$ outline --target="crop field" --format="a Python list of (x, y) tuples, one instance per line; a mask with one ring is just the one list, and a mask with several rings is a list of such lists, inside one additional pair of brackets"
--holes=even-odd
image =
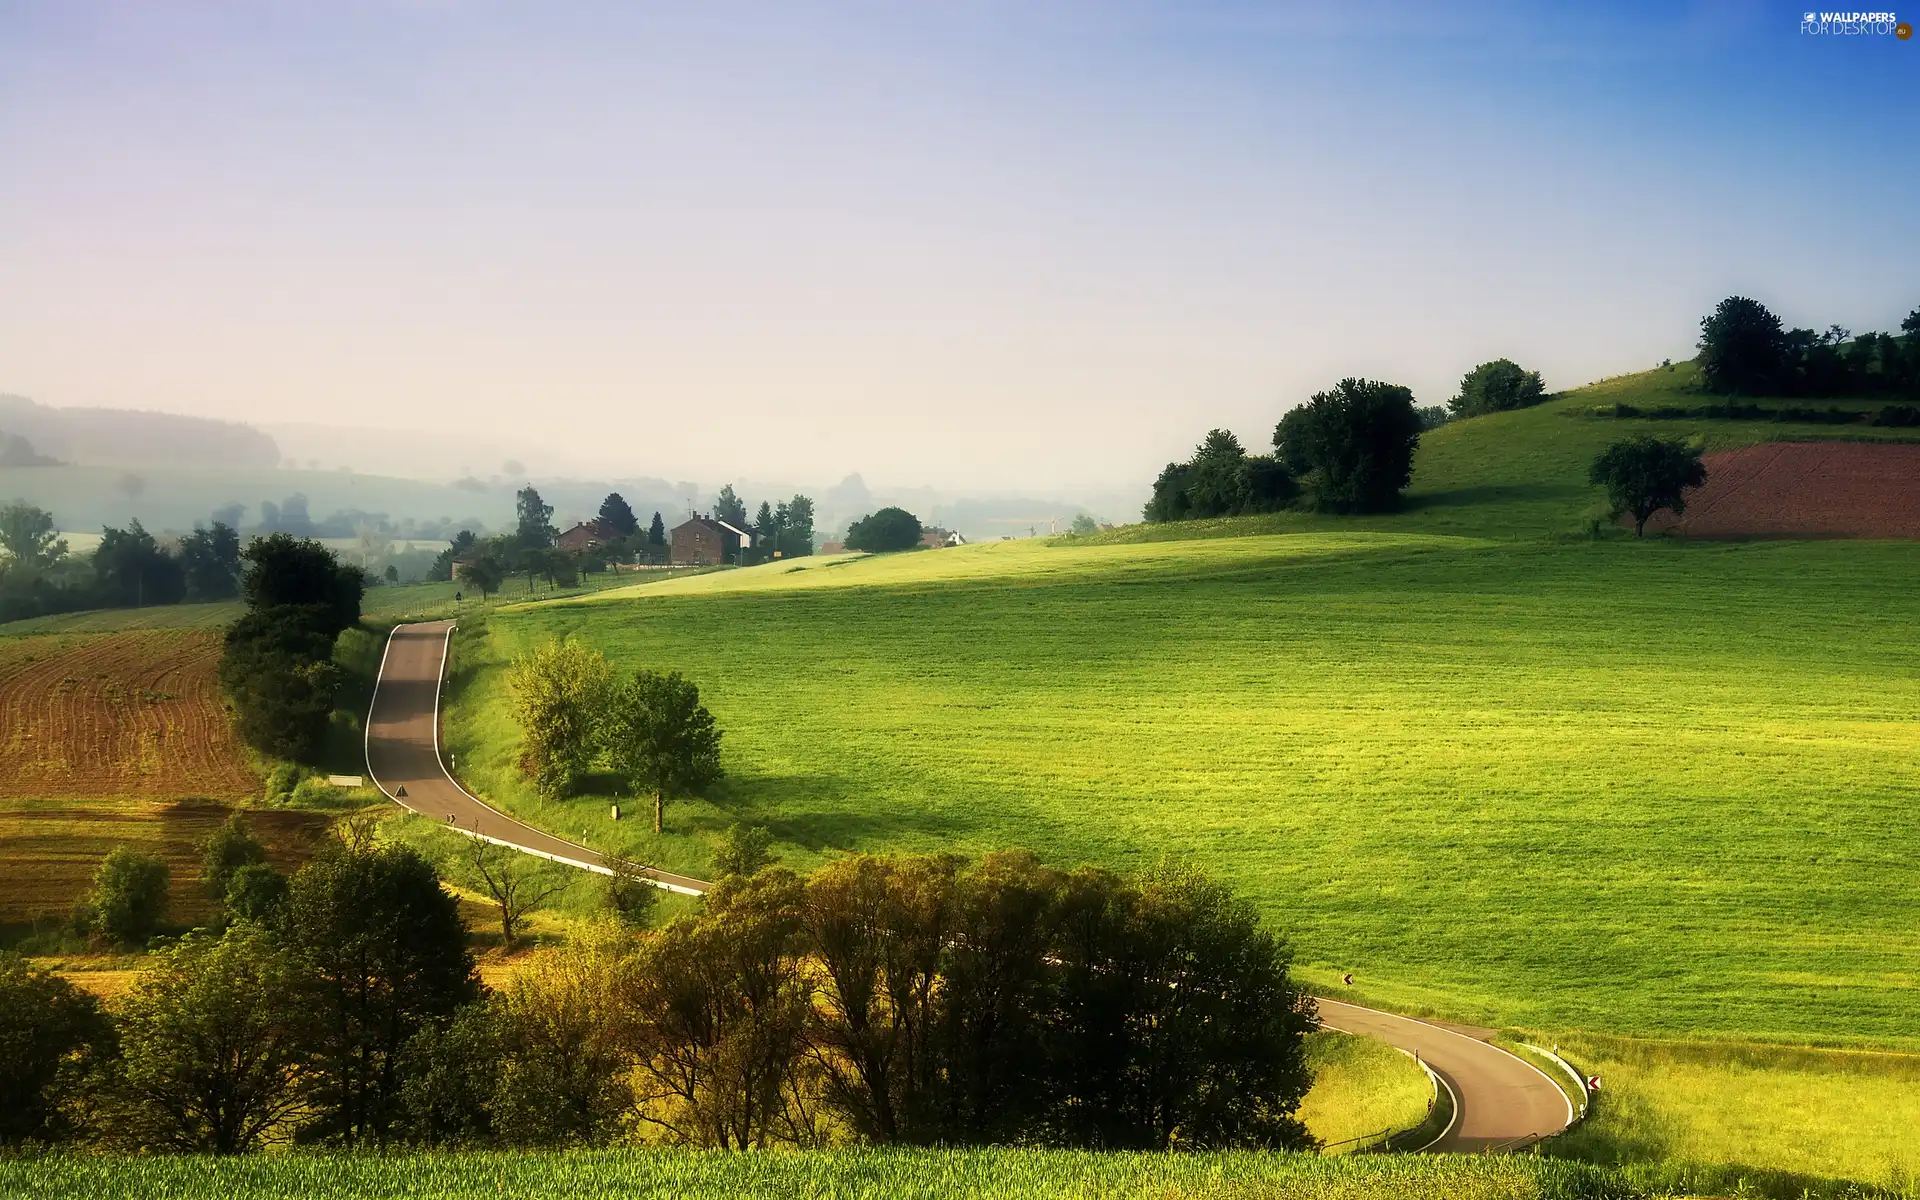
[(218, 635), (204, 630), (164, 629), (0, 640), (0, 798), (101, 797), (235, 799), (257, 792), (259, 779), (231, 727), (215, 674), (221, 645)]
[(431, 1197), (441, 1200), (566, 1196), (587, 1200), (727, 1200), (805, 1196), (825, 1200), (952, 1200), (976, 1197), (1003, 1200), (1144, 1197), (1160, 1200), (1587, 1200), (1650, 1195), (1622, 1176), (1579, 1164), (1527, 1157), (1326, 1156), (1252, 1153), (1162, 1155), (1006, 1149), (961, 1151), (907, 1150), (764, 1152), (653, 1150), (342, 1156), (297, 1154), (222, 1159), (178, 1156), (0, 1159), (0, 1196), (31, 1200), (81, 1200), (161, 1194), (176, 1200), (220, 1200), (296, 1196), (311, 1200)]
[(1707, 483), (1689, 495), (1686, 512), (1679, 518), (1665, 511), (1649, 522), (1650, 531), (1678, 528), (1691, 537), (1766, 536), (1920, 538), (1920, 444), (1783, 442), (1706, 455)]
[[(210, 905), (198, 883), (200, 845), (233, 811), (224, 805), (207, 802), (158, 803), (137, 799), (90, 799), (86, 801), (0, 798), (0, 905), (0, 929), (19, 930), (39, 922), (64, 918), (87, 891), (98, 863), (116, 845), (129, 845), (163, 859), (171, 867), (170, 916), (188, 922), (210, 915)], [(271, 859), (284, 870), (305, 861), (309, 847), (324, 829), (324, 816), (292, 810), (250, 811), (249, 823), (268, 847)]]
[[(848, 849), (981, 851), (1026, 844), (1053, 862), (1136, 866), (1169, 854), (1193, 857), (1238, 885), (1293, 942), (1309, 980), (1355, 970), (1360, 998), (1497, 1024), (1679, 1036), (1918, 1043), (1910, 1001), (1920, 969), (1920, 896), (1907, 886), (1920, 730), (1920, 603), (1910, 546), (1891, 543), (1494, 543), (1473, 539), (1363, 533), (1094, 546), (1006, 543), (834, 565), (762, 568), (665, 583), (619, 598), (501, 612), (457, 639), (447, 744), (480, 792), (552, 829), (699, 873), (715, 833), (736, 818), (767, 824), (796, 867)], [(711, 801), (678, 804), (667, 841), (607, 819), (604, 796), (544, 804), (520, 781), (503, 665), (537, 640), (570, 633), (601, 647), (622, 667), (679, 669), (698, 682), (724, 730), (729, 780)]]

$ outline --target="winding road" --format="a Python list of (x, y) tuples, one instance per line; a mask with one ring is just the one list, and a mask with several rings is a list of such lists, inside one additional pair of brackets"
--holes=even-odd
[[(461, 788), (446, 768), (438, 743), (439, 703), (453, 621), (400, 625), (393, 630), (385, 650), (366, 725), (366, 754), (370, 776), (384, 794), (412, 811), (449, 824), (459, 832), (585, 870), (611, 873), (602, 856), (589, 848), (545, 833), (494, 809)], [(1523, 1148), (1566, 1128), (1574, 1119), (1573, 1105), (1552, 1079), (1527, 1062), (1465, 1031), (1322, 997), (1319, 1002), (1323, 1027), (1376, 1038), (1418, 1056), (1454, 1096), (1455, 1118), (1446, 1131), (1424, 1149), (1437, 1152), (1490, 1152)], [(652, 872), (655, 885), (681, 894), (698, 895), (709, 887), (705, 881), (665, 872)]]

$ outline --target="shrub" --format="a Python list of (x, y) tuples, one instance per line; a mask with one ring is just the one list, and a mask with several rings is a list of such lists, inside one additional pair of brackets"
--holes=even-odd
[(1294, 473), (1301, 476), (1315, 507), (1324, 511), (1358, 513), (1385, 511), (1399, 506), (1401, 491), (1411, 479), (1413, 453), (1419, 442), (1421, 425), (1410, 390), (1402, 386), (1348, 377), (1327, 392), (1316, 393), (1308, 403), (1288, 412), (1275, 429), (1274, 440), (1279, 459)]
[(266, 863), (265, 848), (253, 834), (242, 815), (235, 813), (202, 844), (202, 882), (210, 898), (218, 902), (224, 902), (233, 875), (242, 868)]
[(123, 946), (143, 946), (159, 928), (168, 913), (169, 868), (161, 859), (140, 853), (127, 846), (117, 846), (101, 862), (77, 924), (82, 926), (80, 932), (97, 941)]
[(1527, 407), (1540, 402), (1547, 397), (1539, 372), (1525, 370), (1510, 360), (1502, 358), (1478, 365), (1463, 377), (1459, 393), (1449, 401), (1448, 408), (1454, 417), (1466, 417)]
[(268, 773), (265, 786), (265, 801), (272, 805), (284, 804), (290, 800), (293, 792), (301, 777), (301, 771), (294, 763), (282, 762), (275, 765)]

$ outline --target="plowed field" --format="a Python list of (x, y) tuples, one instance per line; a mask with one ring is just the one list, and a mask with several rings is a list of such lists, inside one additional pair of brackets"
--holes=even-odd
[[(116, 845), (129, 845), (165, 860), (171, 870), (170, 919), (183, 922), (205, 918), (212, 910), (199, 881), (201, 844), (232, 812), (226, 806), (207, 803), (159, 803), (129, 799), (92, 799), (80, 804), (69, 801), (0, 799), (0, 930), (64, 915), (84, 896), (101, 859)], [(324, 814), (293, 810), (248, 811), (246, 820), (267, 848), (272, 864), (289, 872), (306, 861), (329, 822)]]
[(160, 800), (193, 797), (235, 799), (256, 794), (260, 783), (232, 729), (216, 677), (221, 635), (209, 630), (163, 629), (104, 634), (73, 634), (0, 640), (0, 797), (67, 798), (122, 797)]
[(1766, 444), (1704, 456), (1709, 478), (1704, 486), (1690, 494), (1683, 518), (1662, 511), (1647, 523), (1649, 530), (1677, 528), (1691, 537), (1771, 537), (1920, 538), (1920, 445), (1908, 443), (1822, 442)]

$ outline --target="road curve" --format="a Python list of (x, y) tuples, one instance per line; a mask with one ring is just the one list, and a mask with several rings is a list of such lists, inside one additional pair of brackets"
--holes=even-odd
[(1520, 1149), (1567, 1128), (1575, 1118), (1571, 1101), (1551, 1078), (1527, 1062), (1483, 1040), (1443, 1026), (1322, 997), (1319, 1001), (1321, 1024), (1326, 1028), (1375, 1038), (1419, 1056), (1453, 1093), (1457, 1116), (1448, 1130), (1426, 1149), (1438, 1152), (1468, 1153)]
[[(533, 828), (494, 809), (462, 789), (445, 768), (438, 744), (439, 698), (453, 621), (397, 625), (386, 646), (366, 726), (366, 752), (370, 776), (385, 795), (414, 812), (449, 824), (460, 832), (586, 870), (607, 873), (609, 869), (598, 852)], [(1425, 1149), (1438, 1152), (1488, 1152), (1521, 1148), (1563, 1129), (1573, 1121), (1572, 1103), (1550, 1078), (1526, 1062), (1475, 1037), (1434, 1024), (1321, 997), (1321, 1022), (1326, 1028), (1372, 1037), (1417, 1055), (1447, 1084), (1456, 1099), (1456, 1118), (1446, 1133)], [(705, 881), (665, 872), (653, 872), (657, 887), (696, 896), (709, 888)]]
[[(397, 625), (387, 642), (366, 725), (366, 755), (370, 777), (384, 794), (406, 808), (449, 825), (461, 832), (588, 871), (611, 873), (599, 852), (540, 831), (500, 812), (463, 790), (447, 771), (438, 747), (439, 697), (453, 621)], [(653, 871), (653, 883), (668, 890), (694, 896), (707, 889), (705, 882), (666, 872)]]

